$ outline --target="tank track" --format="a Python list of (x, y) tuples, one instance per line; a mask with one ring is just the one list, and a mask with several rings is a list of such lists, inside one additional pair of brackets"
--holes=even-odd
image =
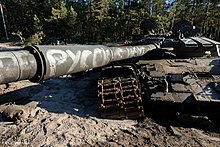
[(102, 75), (98, 81), (98, 89), (99, 107), (100, 113), (102, 118), (121, 119), (137, 119), (143, 117), (144, 117), (144, 108), (142, 102), (140, 86), (139, 81), (136, 76), (134, 72), (134, 69), (130, 65), (128, 66), (119, 66), (109, 67), (103, 70), (103, 74)]

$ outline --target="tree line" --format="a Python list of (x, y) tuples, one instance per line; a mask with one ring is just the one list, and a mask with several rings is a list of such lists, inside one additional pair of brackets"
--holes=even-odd
[[(153, 19), (157, 25), (156, 33), (161, 33), (161, 29), (163, 33), (169, 32), (172, 28), (175, 22), (182, 20), (186, 20), (198, 28), (203, 35), (220, 41), (220, 4), (219, 0), (1, 0), (0, 2), (2, 5), (6, 27), (10, 39), (17, 35), (25, 40), (23, 42), (35, 44), (52, 44), (58, 40), (62, 42), (71, 43), (89, 43), (118, 42), (127, 40), (131, 40), (131, 35), (140, 34), (144, 33), (140, 29), (140, 24), (143, 19)], [(5, 39), (5, 30), (2, 20), (2, 16), (1, 14), (0, 27), (0, 39)]]

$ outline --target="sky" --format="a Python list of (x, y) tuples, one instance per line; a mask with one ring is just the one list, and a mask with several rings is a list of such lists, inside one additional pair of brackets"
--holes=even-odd
[(171, 4), (174, 0), (166, 0), (167, 5), (168, 4)]

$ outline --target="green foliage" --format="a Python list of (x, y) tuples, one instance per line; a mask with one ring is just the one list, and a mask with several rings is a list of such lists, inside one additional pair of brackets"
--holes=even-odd
[[(36, 44), (51, 44), (57, 42), (57, 40), (65, 42), (85, 43), (94, 42), (112, 42), (130, 40), (133, 34), (141, 34), (140, 26), (141, 20), (150, 18), (155, 20), (158, 26), (157, 33), (165, 33), (171, 30), (172, 27), (175, 22), (182, 19), (186, 19), (201, 30), (203, 34), (220, 41), (220, 4), (219, 0), (173, 0), (167, 3), (167, 0), (80, 0), (76, 1), (70, 0), (69, 1), (57, 0), (1, 0), (1, 5), (2, 3), (8, 31), (11, 36), (13, 32), (20, 32), (19, 38), (25, 38), (25, 43)], [(0, 27), (2, 33), (4, 28)]]
[(43, 40), (44, 35), (43, 31), (39, 31), (37, 32), (33, 35), (30, 36), (25, 42), (26, 45), (38, 45), (42, 43), (42, 38)]
[(68, 8), (65, 6), (63, 2), (56, 8), (52, 8), (51, 11), (51, 15), (49, 19), (45, 21), (47, 22), (46, 23), (44, 27), (44, 32), (46, 36), (45, 41), (46, 39), (46, 43), (53, 43), (57, 41), (57, 40), (64, 41), (64, 42), (70, 38), (72, 37), (74, 30), (74, 26), (76, 22), (77, 13), (74, 10), (72, 6), (71, 6)]
[(51, 21), (55, 20), (64, 19), (67, 17), (67, 9), (64, 4), (65, 3), (61, 3), (60, 7), (56, 9), (57, 8), (52, 8), (51, 14), (52, 12)]

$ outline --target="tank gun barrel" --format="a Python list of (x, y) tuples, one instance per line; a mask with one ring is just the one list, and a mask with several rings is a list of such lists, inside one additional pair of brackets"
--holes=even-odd
[(29, 79), (35, 76), (36, 73), (38, 69), (37, 68), (37, 62), (33, 54), (30, 53), (30, 50), (29, 50), (23, 49), (25, 50), (16, 50), (4, 51), (0, 51), (0, 83), (2, 84), (16, 81), (25, 79)]
[(4, 50), (0, 51), (0, 84), (4, 84), (21, 80), (29, 80), (33, 82), (39, 82), (47, 79), (52, 77), (56, 77), (68, 74), (71, 74), (107, 65), (111, 62), (136, 57), (142, 56), (149, 51), (157, 48), (158, 47), (152, 44), (151, 45), (135, 46), (109, 47), (101, 45), (81, 45), (45, 46), (28, 46), (24, 48), (20, 49), (10, 50)]

